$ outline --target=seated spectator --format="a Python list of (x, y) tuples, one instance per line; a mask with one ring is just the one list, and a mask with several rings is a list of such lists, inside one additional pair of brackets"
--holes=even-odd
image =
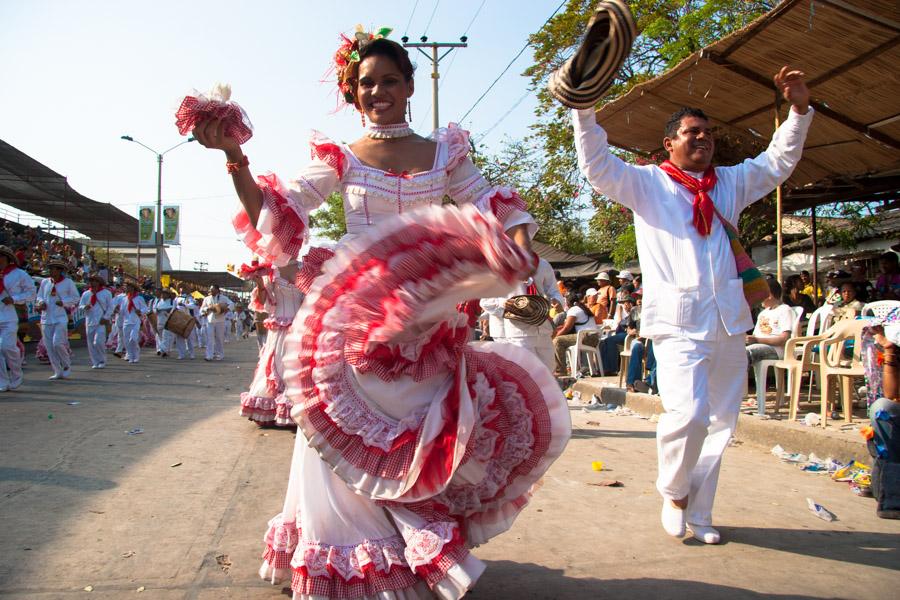
[(827, 274), (826, 297), (826, 304), (836, 305), (841, 303), (841, 295), (840, 291), (842, 283), (850, 279), (850, 274), (842, 270), (833, 270)]
[(854, 263), (851, 268), (851, 282), (856, 286), (857, 290), (856, 296), (858, 300), (865, 304), (871, 301), (875, 294), (875, 290), (873, 285), (868, 279), (866, 275), (866, 269), (864, 263)]
[(768, 298), (763, 301), (763, 309), (758, 316), (752, 335), (748, 335), (746, 339), (748, 360), (751, 368), (763, 360), (778, 360), (783, 358), (785, 344), (792, 334), (795, 318), (795, 314), (792, 308), (782, 302), (782, 286), (774, 279), (768, 279), (768, 283), (770, 294)]
[(589, 308), (585, 305), (583, 295), (576, 293), (570, 293), (567, 302), (570, 307), (566, 312), (566, 318), (562, 325), (556, 329), (553, 335), (553, 343), (556, 363), (555, 372), (557, 376), (564, 376), (566, 372), (566, 356), (568, 348), (576, 344), (578, 331), (592, 331), (583, 338), (585, 344), (596, 346), (599, 340), (597, 333), (597, 325)]
[(875, 292), (878, 300), (900, 300), (900, 266), (897, 253), (891, 251), (885, 253), (880, 256), (879, 263), (881, 274), (876, 281), (875, 288)]
[(895, 325), (886, 336), (885, 326), (880, 325), (872, 328), (875, 343), (882, 348), (883, 356), (881, 379), (883, 397), (873, 402), (869, 408), (871, 423), (868, 444), (869, 451), (875, 461), (872, 470), (872, 492), (877, 502), (876, 513), (878, 517), (888, 519), (900, 519), (900, 434), (900, 373), (900, 352), (896, 349), (900, 339)]
[(624, 270), (618, 273), (617, 278), (619, 281), (619, 285), (617, 292), (625, 291), (626, 293), (631, 294), (635, 290), (634, 281), (634, 277), (631, 272), (627, 270)]
[(816, 307), (811, 297), (806, 295), (802, 291), (804, 287), (801, 276), (795, 274), (788, 277), (785, 281), (783, 298), (783, 302), (791, 307), (795, 307), (799, 306), (803, 308), (806, 319), (816, 308)]
[(602, 312), (602, 309), (598, 302), (598, 291), (595, 287), (590, 287), (583, 292), (585, 306), (588, 308), (598, 324), (601, 322), (597, 317), (598, 313)]
[(550, 301), (550, 307), (549, 316), (553, 324), (554, 330), (558, 327), (562, 325), (565, 320), (566, 314), (566, 308), (561, 304), (557, 298), (551, 296)]
[(841, 286), (840, 291), (841, 301), (832, 309), (832, 323), (836, 323), (842, 320), (849, 319), (855, 319), (862, 311), (864, 304), (856, 298), (858, 287), (851, 281), (846, 281)]
[(617, 373), (619, 369), (619, 346), (624, 344), (627, 335), (637, 336), (639, 327), (640, 311), (635, 307), (635, 298), (626, 292), (619, 292), (617, 299), (616, 315), (614, 319), (614, 332), (600, 342), (599, 348), (604, 374), (611, 373)]
[(818, 306), (823, 296), (821, 286), (818, 286), (817, 294), (815, 293), (811, 276), (809, 271), (803, 270), (800, 275), (803, 286), (801, 290), (801, 293), (806, 295), (812, 299), (814, 304)]

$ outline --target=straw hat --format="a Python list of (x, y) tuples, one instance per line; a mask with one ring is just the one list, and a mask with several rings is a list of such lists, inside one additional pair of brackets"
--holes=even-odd
[(102, 286), (106, 286), (107, 282), (105, 278), (103, 277), (98, 273), (94, 273), (88, 276), (88, 281), (99, 281)]
[(53, 256), (45, 263), (45, 267), (48, 269), (55, 267), (59, 268), (64, 271), (68, 271), (69, 265), (65, 260), (58, 256)]
[(598, 4), (588, 25), (584, 39), (575, 54), (550, 76), (547, 91), (563, 104), (571, 108), (582, 109), (593, 108), (612, 83), (631, 49), (633, 41), (637, 34), (635, 23), (625, 0), (607, 0)]
[(608, 273), (606, 272), (601, 272), (596, 276), (595, 280), (598, 281), (605, 281), (609, 282), (610, 281), (610, 277)]
[(0, 254), (6, 255), (9, 259), (12, 264), (18, 264), (17, 258), (16, 258), (15, 254), (12, 249), (5, 245), (0, 245)]

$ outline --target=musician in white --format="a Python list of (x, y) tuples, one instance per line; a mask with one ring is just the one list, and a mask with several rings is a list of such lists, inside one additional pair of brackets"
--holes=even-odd
[(175, 336), (173, 332), (166, 329), (166, 324), (171, 313), (175, 309), (174, 296), (169, 290), (158, 290), (159, 297), (155, 300), (152, 309), (157, 318), (157, 354), (164, 358), (168, 357), (168, 353), (173, 350), (175, 342)]
[[(114, 296), (114, 307), (113, 312), (114, 324), (116, 331), (116, 347), (113, 353), (116, 356), (124, 359), (125, 353), (124, 318), (124, 309), (127, 303), (127, 297), (124, 286)], [(103, 277), (102, 270), (97, 273)]]
[(556, 299), (561, 305), (565, 304), (557, 284), (552, 267), (546, 260), (540, 259), (537, 269), (531, 279), (518, 284), (511, 293), (504, 297), (481, 299), (480, 306), (489, 316), (489, 329), (492, 339), (521, 347), (531, 351), (553, 372), (555, 365), (555, 359), (552, 341), (553, 326), (549, 319), (537, 326), (527, 324), (517, 320), (504, 318), (507, 301), (514, 296), (532, 293), (542, 296), (549, 300)]
[(130, 281), (126, 286), (127, 291), (122, 303), (121, 311), (123, 316), (123, 331), (126, 352), (125, 359), (130, 363), (138, 363), (140, 358), (140, 332), (143, 316), (149, 314), (150, 310), (140, 291), (138, 284)]
[(33, 301), (36, 295), (34, 281), (26, 272), (18, 267), (14, 252), (6, 246), (0, 246), (0, 392), (18, 388), (23, 383), (22, 356), (17, 345), (18, 316), (14, 305)]
[[(187, 358), (194, 359), (198, 338), (198, 326), (195, 326), (187, 338), (175, 334), (175, 341), (179, 361)], [(187, 291), (188, 290), (183, 285), (179, 289), (179, 295), (175, 300), (175, 309), (184, 312), (198, 323), (199, 308), (194, 299)]]
[(694, 537), (705, 543), (719, 543), (720, 534), (712, 525), (712, 511), (721, 459), (735, 426), (746, 385), (747, 360), (743, 334), (754, 326), (724, 222), (736, 225), (742, 210), (788, 179), (799, 161), (813, 114), (803, 73), (785, 68), (775, 76), (775, 86), (791, 106), (766, 151), (735, 166), (712, 167), (714, 140), (710, 122), (699, 109), (681, 109), (669, 119), (662, 142), (670, 158), (661, 165), (638, 166), (626, 163), (610, 152), (606, 132), (597, 124), (594, 109), (573, 111), (575, 142), (580, 169), (596, 191), (633, 210), (644, 293), (640, 334), (653, 340), (658, 369), (658, 382), (665, 413), (660, 416), (657, 432), (659, 472), (657, 487), (663, 498), (662, 525), (667, 534), (680, 538), (689, 526)]
[(68, 340), (68, 331), (69, 311), (75, 308), (80, 300), (80, 296), (74, 282), (66, 276), (67, 263), (63, 259), (54, 258), (46, 262), (50, 275), (42, 281), (38, 291), (35, 308), (41, 313), (40, 320), (44, 343), (53, 372), (50, 380), (64, 379), (70, 377), (71, 364)]
[(90, 287), (82, 295), (78, 306), (84, 310), (85, 318), (86, 341), (93, 369), (101, 369), (106, 367), (106, 351), (107, 329), (110, 324), (115, 306), (115, 302), (111, 293), (106, 287), (106, 281), (98, 274), (94, 274), (89, 277)]
[(233, 309), (233, 303), (227, 296), (221, 293), (217, 284), (209, 287), (209, 295), (204, 298), (200, 311), (207, 322), (207, 340), (205, 361), (222, 360), (224, 356), (225, 329), (227, 324), (227, 313)]

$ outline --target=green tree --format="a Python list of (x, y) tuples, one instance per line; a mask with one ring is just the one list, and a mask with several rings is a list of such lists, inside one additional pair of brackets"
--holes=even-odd
[(309, 219), (309, 224), (310, 228), (316, 230), (316, 233), (329, 239), (338, 240), (347, 232), (342, 196), (337, 191), (328, 197), (323, 205), (311, 213)]

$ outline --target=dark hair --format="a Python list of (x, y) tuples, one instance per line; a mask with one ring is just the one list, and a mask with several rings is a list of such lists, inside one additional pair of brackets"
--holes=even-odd
[(566, 296), (566, 300), (569, 306), (572, 307), (577, 306), (584, 311), (586, 315), (590, 316), (594, 315), (590, 310), (584, 303), (585, 296), (583, 291), (579, 292), (572, 291)]
[(886, 261), (895, 265), (900, 264), (900, 259), (898, 259), (898, 255), (894, 252), (885, 252), (878, 258), (881, 260)]
[(359, 61), (350, 63), (343, 72), (343, 80), (350, 83), (350, 89), (356, 103), (356, 89), (358, 82), (359, 67), (362, 61), (369, 57), (376, 56), (383, 56), (389, 58), (395, 63), (407, 82), (413, 79), (415, 68), (411, 62), (407, 50), (397, 42), (384, 38), (378, 38), (364, 45), (359, 51)]
[(779, 300), (782, 296), (782, 287), (775, 278), (767, 280), (767, 283), (772, 297), (779, 298)]
[(694, 117), (703, 119), (708, 121), (709, 119), (701, 109), (689, 107), (683, 107), (671, 115), (666, 124), (665, 131), (665, 137), (669, 138), (673, 138), (676, 136), (682, 120), (685, 117)]

